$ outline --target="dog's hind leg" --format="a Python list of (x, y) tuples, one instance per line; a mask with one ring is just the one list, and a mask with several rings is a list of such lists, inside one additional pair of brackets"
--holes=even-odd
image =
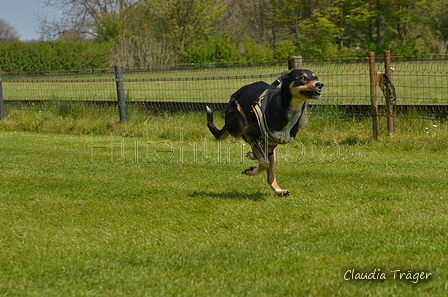
[(240, 116), (239, 121), (238, 119), (239, 129), (239, 130), (241, 134), (243, 130), (244, 132), (245, 126), (246, 128), (249, 124), (246, 116), (244, 112), (242, 107), (236, 99), (235, 101), (235, 105), (238, 112), (239, 112)]
[(211, 133), (212, 133), (216, 140), (222, 140), (228, 137), (229, 135), (229, 133), (226, 127), (226, 125), (220, 130), (215, 126), (213, 118), (213, 111), (207, 106), (206, 105), (207, 119), (207, 125)]
[(267, 179), (269, 184), (278, 196), (289, 196), (290, 192), (289, 190), (284, 190), (279, 187), (276, 180), (275, 175), (275, 171), (276, 153), (276, 149), (274, 148), (271, 155), (269, 157), (269, 163), (270, 165), (267, 171)]
[[(245, 174), (253, 176), (263, 171), (268, 169), (270, 166), (268, 155), (268, 152), (269, 148), (261, 143), (257, 140), (254, 140), (251, 145), (253, 156), (257, 161), (258, 159), (258, 166), (256, 167), (251, 167), (243, 171), (242, 173)], [(249, 135), (245, 134), (247, 138), (251, 137)]]

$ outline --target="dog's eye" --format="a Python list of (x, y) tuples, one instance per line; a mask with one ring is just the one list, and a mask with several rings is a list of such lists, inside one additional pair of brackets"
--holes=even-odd
[(307, 76), (303, 76), (299, 79), (302, 80), (307, 80), (308, 79)]

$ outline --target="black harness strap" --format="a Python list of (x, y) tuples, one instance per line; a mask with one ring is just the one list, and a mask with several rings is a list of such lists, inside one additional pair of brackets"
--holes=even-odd
[(266, 108), (269, 101), (277, 96), (278, 96), (278, 92), (277, 88), (282, 82), (281, 77), (279, 77), (262, 93), (258, 99), (252, 106), (252, 110), (256, 117), (260, 130), (262, 134), (261, 138), (269, 144), (274, 145), (280, 144), (282, 143), (287, 143), (281, 139), (277, 138), (273, 133), (269, 131), (267, 120), (265, 113)]
[[(277, 91), (277, 87), (281, 84), (282, 84), (282, 77), (278, 77), (269, 87), (266, 91), (262, 93), (258, 100), (263, 100), (262, 101), (261, 107), (263, 114), (265, 110), (268, 102), (272, 99), (272, 95)], [(264, 98), (266, 97), (266, 94), (268, 94), (268, 98)], [(267, 99), (265, 100), (262, 99)]]

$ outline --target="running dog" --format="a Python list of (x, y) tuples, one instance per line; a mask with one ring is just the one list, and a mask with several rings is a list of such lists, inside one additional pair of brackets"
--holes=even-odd
[(270, 85), (264, 82), (256, 82), (242, 87), (232, 95), (225, 112), (225, 126), (220, 130), (214, 125), (212, 109), (206, 107), (208, 128), (217, 140), (222, 140), (231, 135), (236, 138), (241, 137), (251, 146), (252, 151), (248, 153), (248, 157), (258, 161), (258, 166), (249, 168), (243, 171), (243, 174), (254, 175), (266, 170), (268, 183), (278, 196), (288, 196), (290, 191), (279, 187), (276, 181), (274, 170), (276, 158), (275, 146), (293, 141), (299, 129), (299, 122), (307, 100), (320, 98), (324, 85), (311, 70), (293, 70), (278, 78), (274, 83)]

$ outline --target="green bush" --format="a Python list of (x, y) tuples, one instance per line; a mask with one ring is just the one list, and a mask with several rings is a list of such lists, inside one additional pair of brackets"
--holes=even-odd
[(244, 42), (244, 51), (245, 49), (244, 57), (246, 61), (264, 61), (271, 60), (273, 59), (273, 55), (272, 50), (265, 46), (250, 39), (244, 39), (243, 44)]

